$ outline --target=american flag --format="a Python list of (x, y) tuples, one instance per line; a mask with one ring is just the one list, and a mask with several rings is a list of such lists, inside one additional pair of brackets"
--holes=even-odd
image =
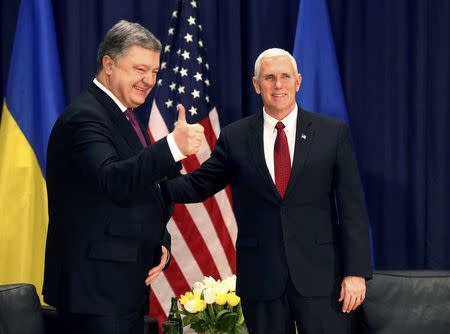
[[(187, 123), (200, 123), (205, 129), (205, 141), (196, 156), (192, 156), (182, 161), (183, 168), (182, 173), (189, 173), (199, 167), (210, 155), (220, 131), (219, 117), (210, 92), (210, 68), (206, 58), (206, 46), (202, 38), (203, 28), (198, 19), (198, 1), (177, 0), (176, 9), (172, 12), (167, 44), (163, 46), (162, 59), (149, 121), (148, 132), (153, 142), (165, 137), (172, 130), (177, 117), (176, 105), (180, 103), (185, 106)], [(235, 273), (235, 245), (237, 230), (235, 218), (232, 209), (231, 193), (228, 187), (202, 203), (181, 205), (175, 205), (173, 215), (168, 224), (168, 229), (172, 237), (171, 263), (169, 267), (152, 285), (150, 314), (161, 322), (167, 316), (170, 306), (170, 297), (178, 296), (190, 290), (195, 281), (201, 281), (205, 275), (219, 279)]]

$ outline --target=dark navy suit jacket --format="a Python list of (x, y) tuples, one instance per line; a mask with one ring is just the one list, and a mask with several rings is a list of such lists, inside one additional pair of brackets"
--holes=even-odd
[(179, 167), (174, 161), (166, 140), (161, 140), (151, 145), (146, 130), (141, 128), (149, 145), (144, 149), (128, 120), (111, 98), (92, 83), (87, 90), (67, 107), (54, 126), (49, 140), (47, 166), (47, 183), (49, 206), (49, 221), (46, 251), (43, 295), (46, 302), (66, 312), (116, 315), (140, 311), (148, 296), (148, 289), (144, 283), (148, 270), (159, 263), (162, 243), (170, 249), (170, 236), (165, 227), (169, 215), (157, 183), (166, 178), (178, 175)]
[(345, 123), (316, 113), (307, 112), (299, 108), (293, 164), (289, 183), (284, 200), (279, 196), (265, 161), (263, 143), (263, 114), (258, 113), (231, 124), (223, 129), (210, 158), (202, 164), (200, 168), (191, 174), (167, 181), (164, 188), (168, 197), (177, 202), (193, 202), (203, 200), (229, 184), (232, 190), (234, 211), (238, 225), (237, 250), (237, 293), (248, 300), (267, 300), (279, 297), (283, 293), (289, 275), (296, 289), (304, 296), (330, 296), (346, 274), (371, 278), (371, 266), (367, 215), (365, 211), (360, 182), (352, 150), (348, 128)]

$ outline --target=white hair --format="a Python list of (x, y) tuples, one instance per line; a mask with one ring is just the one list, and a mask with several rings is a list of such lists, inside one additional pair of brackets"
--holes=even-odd
[(258, 57), (255, 62), (254, 69), (254, 76), (257, 80), (259, 78), (260, 68), (262, 59), (268, 57), (287, 56), (292, 64), (294, 68), (295, 72), (295, 74), (298, 74), (298, 70), (296, 61), (294, 57), (287, 51), (283, 49), (279, 48), (271, 48), (262, 52)]

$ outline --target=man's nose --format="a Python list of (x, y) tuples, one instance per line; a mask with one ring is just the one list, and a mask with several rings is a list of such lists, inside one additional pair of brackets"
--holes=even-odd
[(282, 82), (280, 78), (277, 78), (275, 84), (276, 88), (281, 88), (282, 84)]
[(143, 76), (142, 80), (144, 84), (149, 85), (151, 87), (153, 87), (155, 85), (156, 81), (156, 76), (151, 73)]

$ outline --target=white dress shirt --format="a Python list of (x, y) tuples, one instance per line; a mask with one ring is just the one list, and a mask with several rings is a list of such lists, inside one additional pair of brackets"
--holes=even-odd
[[(167, 140), (169, 148), (174, 159), (177, 162), (185, 158), (187, 156), (184, 156), (178, 147), (173, 137), (173, 133), (169, 133), (167, 136)], [(125, 112), (128, 108), (119, 100), (115, 96), (112, 92), (95, 78), (94, 77), (93, 82), (96, 86), (97, 86), (103, 91), (115, 102), (122, 112)]]
[[(274, 146), (277, 135), (277, 131), (275, 125), (280, 121), (270, 116), (263, 108), (263, 120), (264, 124), (263, 135), (264, 152), (266, 164), (274, 183), (275, 183), (274, 164)], [(297, 124), (298, 108), (296, 104), (294, 108), (284, 119), (281, 120), (285, 126), (284, 130), (286, 134), (289, 148), (291, 167), (292, 167), (293, 160), (295, 147), (296, 129)]]

